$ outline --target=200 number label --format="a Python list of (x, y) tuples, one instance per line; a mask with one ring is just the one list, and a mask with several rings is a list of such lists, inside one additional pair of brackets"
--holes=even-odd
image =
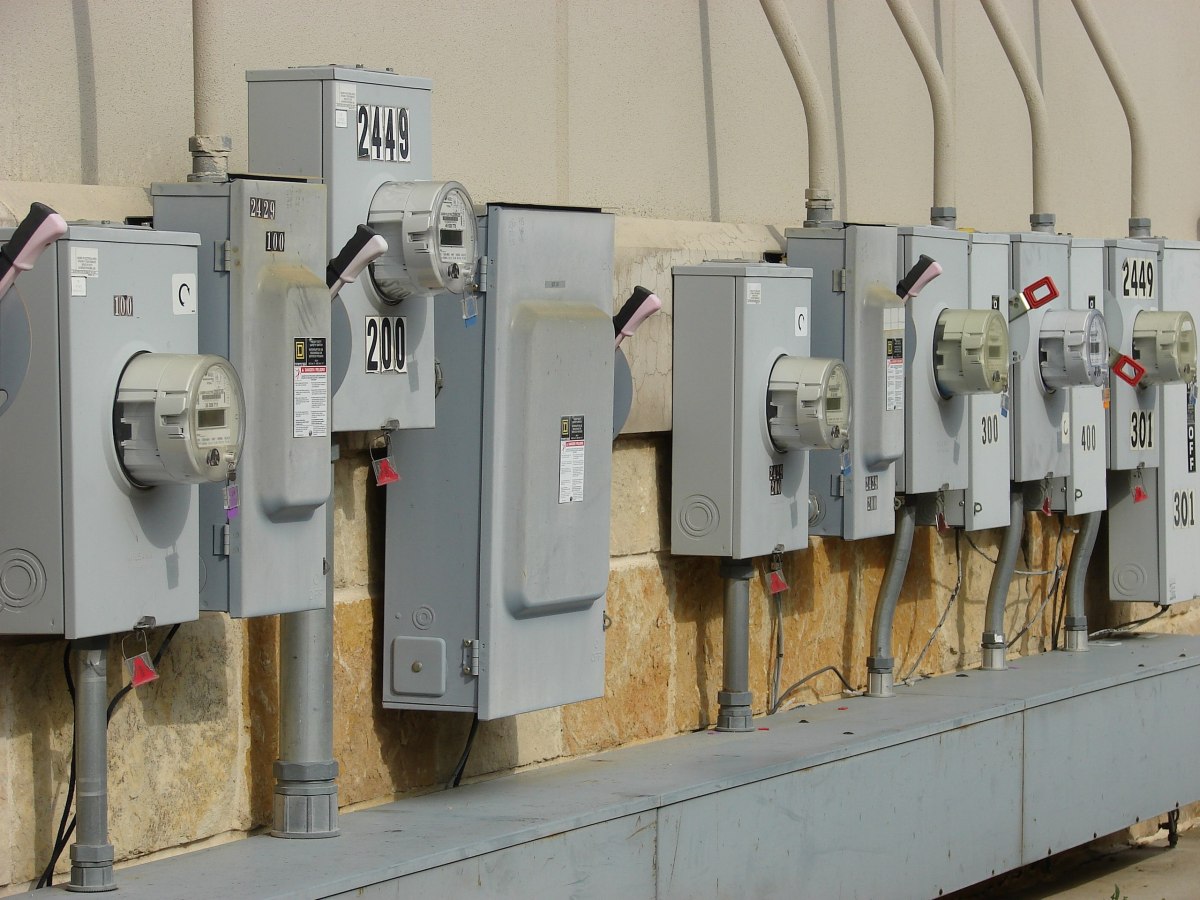
[(364, 330), (365, 344), (365, 370), (368, 375), (387, 372), (403, 373), (407, 372), (406, 343), (406, 321), (404, 317), (384, 317), (366, 317)]
[(1130, 428), (1130, 447), (1134, 449), (1154, 449), (1154, 415), (1153, 411), (1136, 410), (1131, 413)]

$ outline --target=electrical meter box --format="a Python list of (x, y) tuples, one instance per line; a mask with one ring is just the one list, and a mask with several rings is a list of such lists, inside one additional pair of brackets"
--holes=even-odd
[[(1107, 508), (1107, 396), (1108, 390), (1107, 337), (1095, 349), (1104, 355), (1104, 371), (1099, 383), (1080, 383), (1067, 388), (1070, 436), (1067, 475), (1051, 482), (1052, 508), (1072, 516), (1101, 511)], [(1104, 285), (1103, 240), (1072, 237), (1070, 247), (1068, 293), (1068, 309), (1076, 315), (1101, 315), (1104, 307)]]
[[(431, 179), (431, 81), (354, 67), (320, 66), (248, 72), (248, 162), (251, 172), (319, 179), (328, 187), (328, 240), (326, 258), (334, 257), (361, 222), (370, 222), (377, 195), (380, 216), (393, 225), (404, 213), (394, 207), (396, 190), (381, 190), (394, 183), (406, 186)], [(435, 394), (433, 291), (415, 291), (409, 296), (391, 293), (373, 275), (389, 269), (383, 259), (342, 289), (332, 308), (331, 384), (335, 394), (332, 429), (339, 431), (433, 427)], [(409, 226), (420, 221), (421, 231), (409, 231), (410, 248), (388, 238), (394, 255), (416, 248), (427, 259), (442, 230), (447, 253), (456, 257), (450, 264), (474, 272), (475, 256), (467, 260), (463, 228), (475, 215), (454, 196), (419, 196), (409, 189), (401, 199), (439, 203), (408, 217)], [(404, 268), (402, 258), (392, 268)]]
[[(138, 487), (128, 471), (137, 449), (124, 459), (119, 446), (136, 443), (142, 433), (129, 434), (132, 418), (114, 411), (114, 400), (135, 360), (197, 360), (197, 236), (143, 228), (74, 224), (0, 300), (0, 493), (7, 513), (0, 517), (0, 634), (57, 634), (72, 639), (127, 631), (140, 623), (171, 624), (198, 617), (197, 489), (194, 484), (170, 482)], [(162, 399), (173, 407), (162, 423), (179, 449), (196, 447), (195, 421), (186, 416), (198, 385), (194, 378), (181, 392)], [(228, 374), (204, 371), (204, 391)], [(162, 460), (153, 450), (144, 460), (147, 471)]]
[(437, 429), (399, 432), (391, 440), (401, 479), (387, 487), (387, 551), (385, 561), (383, 695), (384, 707), (477, 712), (485, 720), (602, 696), (604, 688), (604, 599), (608, 583), (614, 367), (613, 288), (613, 216), (593, 211), (491, 205), (481, 226), (487, 269), (475, 317), (464, 320), (459, 303), (437, 305), (440, 378)]
[(970, 310), (969, 305), (969, 234), (932, 226), (900, 227), (897, 278), (903, 278), (926, 256), (940, 264), (943, 273), (905, 302), (906, 385), (905, 456), (898, 470), (897, 492), (925, 494), (965, 489), (969, 481), (968, 450), (970, 439), (967, 396), (979, 393), (1003, 394), (1009, 386), (1009, 349), (1005, 316), (997, 310)]
[[(822, 417), (842, 447), (849, 427), (849, 396), (844, 367), (836, 361), (832, 380), (815, 371), (812, 377), (788, 370), (810, 365), (828, 372), (822, 363), (809, 359), (812, 320), (811, 271), (783, 265), (737, 261), (673, 268), (673, 348), (671, 550), (674, 555), (706, 555), (740, 559), (805, 548), (808, 542), (809, 498), (808, 448), (822, 439), (809, 440), (782, 424), (804, 416), (807, 403), (814, 419)], [(797, 440), (785, 444), (784, 429)]]
[[(967, 396), (968, 481), (964, 489), (947, 492), (942, 502), (946, 524), (970, 531), (1008, 526), (1010, 518), (1011, 403), (1008, 392), (994, 393), (988, 392)], [(1011, 246), (1008, 234), (970, 233), (968, 309), (984, 311), (1004, 311), (1007, 307)]]
[[(1161, 386), (1160, 417), (1154, 439), (1161, 452), (1161, 466), (1136, 478), (1115, 474), (1109, 529), (1110, 598), (1114, 600), (1142, 600), (1165, 604), (1191, 600), (1200, 594), (1200, 555), (1197, 551), (1196, 499), (1200, 492), (1200, 475), (1197, 471), (1196, 446), (1196, 388), (1194, 384), (1168, 383)], [(1153, 242), (1160, 248), (1158, 272), (1162, 306), (1168, 309), (1200, 315), (1200, 242), (1162, 240)]]
[(325, 218), (326, 192), (324, 186), (278, 180), (239, 178), (222, 183), (159, 184), (151, 189), (156, 227), (199, 232), (203, 264), (199, 272), (199, 350), (228, 358), (239, 372), (247, 400), (247, 435), (238, 473), (239, 506), (230, 517), (221, 485), (200, 486), (201, 607), (239, 617), (292, 612), (325, 606), (326, 519), (323, 510), (331, 491), (330, 444), (330, 299), (323, 275), (327, 257)]
[(894, 533), (895, 523), (896, 462), (904, 452), (905, 361), (904, 308), (895, 291), (897, 263), (897, 230), (895, 226), (849, 224), (831, 228), (796, 228), (787, 230), (787, 264), (811, 270), (812, 320), (810, 324), (810, 347), (815, 357), (842, 359), (855, 392), (856, 409), (849, 442), (844, 452), (810, 454), (810, 490), (809, 529), (812, 534), (855, 540)]

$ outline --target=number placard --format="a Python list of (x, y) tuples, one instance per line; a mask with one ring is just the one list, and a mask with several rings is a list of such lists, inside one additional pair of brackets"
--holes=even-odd
[(1081, 446), (1084, 451), (1090, 452), (1097, 450), (1097, 426), (1094, 424), (1088, 424), (1081, 427)]
[(1195, 526), (1195, 503), (1194, 490), (1175, 491), (1173, 495), (1173, 523), (1176, 528), (1189, 528)]
[(357, 128), (357, 159), (371, 161), (400, 162), (410, 162), (410, 114), (408, 109), (403, 107), (397, 108), (363, 104), (358, 104), (356, 116)]
[(1154, 259), (1129, 257), (1123, 260), (1121, 266), (1122, 294), (1123, 298), (1148, 299), (1154, 299), (1155, 293), (1156, 272)]
[(406, 321), (404, 317), (373, 316), (366, 317), (364, 330), (365, 346), (365, 370), (367, 374), (376, 374), (388, 372), (399, 373), (407, 373), (406, 338)]
[(981, 430), (982, 444), (985, 446), (999, 442), (999, 418), (998, 414), (990, 414), (981, 417)]
[(1154, 411), (1135, 410), (1131, 413), (1130, 426), (1130, 447), (1137, 450), (1154, 448)]

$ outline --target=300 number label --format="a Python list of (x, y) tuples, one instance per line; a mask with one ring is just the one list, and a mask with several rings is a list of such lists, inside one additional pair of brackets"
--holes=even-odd
[(357, 157), (362, 160), (405, 162), (410, 160), (410, 117), (408, 109), (359, 104), (357, 108)]
[(1130, 446), (1134, 449), (1154, 449), (1154, 411), (1137, 411), (1131, 412), (1130, 437)]
[(1094, 451), (1097, 447), (1097, 426), (1094, 424), (1088, 424), (1081, 427), (1081, 446), (1084, 451)]
[(1195, 503), (1194, 490), (1173, 492), (1173, 521), (1176, 528), (1195, 527)]
[(982, 444), (985, 446), (999, 442), (999, 417), (996, 413), (989, 415), (985, 415), (981, 417), (982, 438)]
[(1122, 261), (1122, 296), (1128, 298), (1153, 299), (1154, 295), (1155, 269), (1155, 263), (1154, 259), (1138, 258), (1127, 258)]
[(388, 372), (405, 373), (407, 369), (406, 346), (406, 321), (404, 317), (367, 317), (365, 321), (365, 371), (369, 374)]

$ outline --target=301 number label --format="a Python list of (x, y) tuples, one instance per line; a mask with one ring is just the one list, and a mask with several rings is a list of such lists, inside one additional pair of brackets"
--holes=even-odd
[(1135, 410), (1131, 413), (1130, 428), (1130, 447), (1134, 449), (1154, 449), (1154, 412), (1150, 411)]
[(1155, 260), (1143, 258), (1127, 258), (1122, 261), (1121, 269), (1122, 275), (1122, 294), (1124, 298), (1154, 299), (1155, 269)]
[(1084, 451), (1095, 451), (1097, 448), (1097, 426), (1094, 424), (1088, 424), (1081, 427), (1081, 446)]
[(982, 444), (985, 446), (999, 442), (999, 418), (998, 414), (981, 416)]
[(404, 317), (375, 316), (366, 318), (364, 331), (365, 343), (365, 370), (367, 374), (390, 372), (403, 373), (407, 372), (406, 343), (406, 321)]
[(1194, 491), (1188, 490), (1186, 491), (1175, 491), (1173, 497), (1173, 523), (1176, 528), (1195, 527), (1195, 504)]
[(410, 160), (410, 117), (408, 109), (359, 104), (357, 108), (357, 157), (362, 160), (397, 162), (406, 162)]

